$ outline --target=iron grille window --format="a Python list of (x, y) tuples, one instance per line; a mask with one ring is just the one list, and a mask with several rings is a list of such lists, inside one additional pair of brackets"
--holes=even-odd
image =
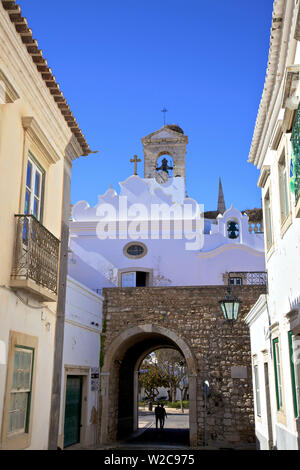
[(143, 247), (143, 246), (135, 244), (136, 245), (130, 245), (127, 249), (127, 254), (129, 254), (131, 256), (141, 256), (144, 252), (145, 251)]
[(242, 271), (240, 272), (229, 272), (228, 275), (228, 284), (235, 285), (267, 285), (267, 273), (265, 272), (250, 272)]

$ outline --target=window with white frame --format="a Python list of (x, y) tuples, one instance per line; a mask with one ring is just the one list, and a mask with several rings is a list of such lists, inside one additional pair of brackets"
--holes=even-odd
[(274, 358), (275, 380), (276, 397), (277, 405), (277, 409), (278, 411), (282, 410), (283, 406), (283, 400), (282, 383), (281, 362), (280, 352), (279, 339), (277, 338), (273, 340), (273, 352)]
[(148, 272), (140, 271), (132, 271), (130, 272), (125, 272), (121, 273), (121, 287), (145, 287), (149, 285), (149, 274)]
[(19, 433), (24, 433), (28, 431), (32, 385), (33, 355), (33, 349), (20, 346), (16, 346), (14, 350), (12, 383), (10, 393), (10, 400), (8, 420), (8, 435)]
[(26, 177), (25, 202), (24, 213), (34, 215), (40, 221), (42, 217), (42, 195), (44, 179), (44, 173), (42, 169), (36, 164), (33, 158), (29, 157), (28, 158)]
[(127, 243), (123, 249), (123, 252), (126, 257), (133, 259), (139, 259), (143, 257), (147, 254), (147, 249), (146, 245), (140, 242), (129, 242), (131, 243)]
[(288, 181), (288, 172), (285, 153), (284, 149), (279, 160), (278, 165), (279, 188), (280, 200), (281, 220), (282, 224), (286, 219), (289, 214), (290, 210), (289, 200)]
[(241, 285), (243, 284), (243, 280), (242, 277), (230, 277), (229, 280), (229, 284), (232, 285)]
[(294, 402), (295, 417), (299, 417), (300, 403), (300, 335), (293, 335), (291, 330), (291, 332), (289, 332), (290, 352), (292, 379), (293, 396)]
[(266, 239), (267, 249), (268, 249), (272, 246), (273, 242), (273, 238), (272, 219), (271, 208), (270, 191), (268, 190), (265, 195), (264, 200), (264, 215), (265, 221)]
[(259, 374), (259, 370), (258, 365), (254, 365), (254, 383), (255, 389), (256, 407), (256, 412), (257, 416), (261, 417), (261, 408), (260, 393)]

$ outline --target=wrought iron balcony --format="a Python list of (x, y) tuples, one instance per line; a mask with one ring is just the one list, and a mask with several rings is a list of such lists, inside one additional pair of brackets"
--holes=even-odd
[(231, 285), (266, 285), (267, 287), (267, 272), (249, 272), (243, 271), (245, 272), (231, 272), (227, 273), (228, 284)]
[(59, 249), (59, 240), (50, 232), (32, 215), (15, 215), (16, 225), (16, 234), (12, 272), (11, 279), (11, 286), (17, 288), (21, 288), (32, 291), (35, 294), (42, 300), (55, 301), (57, 296)]

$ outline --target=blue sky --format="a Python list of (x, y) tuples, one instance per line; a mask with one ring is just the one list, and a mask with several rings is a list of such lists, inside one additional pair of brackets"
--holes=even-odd
[[(96, 155), (81, 158), (74, 163), (72, 178), (72, 203), (85, 199), (92, 205), (96, 203), (98, 194), (104, 193), (111, 183), (119, 191), (118, 183), (132, 174), (134, 166), (128, 161), (135, 154), (142, 158), (141, 138), (164, 125), (161, 110), (164, 106), (168, 109), (167, 122), (179, 124), (189, 137), (186, 170), (188, 195), (205, 204), (205, 210), (217, 209), (218, 180), (221, 175), (227, 208), (231, 203), (242, 210), (261, 206), (260, 192), (257, 186), (258, 170), (247, 161), (255, 123), (264, 83), (268, 57), (273, 0), (267, 0), (125, 0), (118, 0), (86, 2), (79, 0), (19, 0), (22, 11), (50, 66), (91, 148), (100, 152)], [(143, 165), (139, 164), (139, 174), (143, 177)]]

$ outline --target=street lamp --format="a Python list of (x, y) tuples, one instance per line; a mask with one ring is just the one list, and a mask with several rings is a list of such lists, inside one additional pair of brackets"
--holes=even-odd
[(222, 309), (224, 316), (227, 321), (231, 321), (232, 323), (237, 320), (237, 318), (241, 301), (237, 299), (237, 298), (233, 296), (231, 287), (227, 287), (227, 291), (224, 299), (219, 301), (219, 303)]

